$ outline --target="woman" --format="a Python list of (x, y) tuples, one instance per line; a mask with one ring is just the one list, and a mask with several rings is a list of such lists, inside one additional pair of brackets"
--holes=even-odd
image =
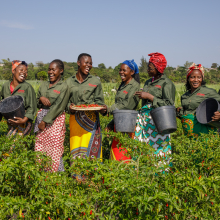
[(36, 95), (34, 90), (32, 86), (28, 83), (25, 81), (27, 77), (28, 66), (26, 62), (24, 61), (23, 61), (16, 60), (12, 61), (12, 80), (10, 80), (3, 84), (1, 92), (1, 98), (4, 99), (10, 96), (18, 95), (24, 98), (25, 113), (24, 118), (16, 117), (14, 117), (14, 120), (10, 119), (8, 120), (9, 130), (7, 136), (13, 136), (17, 134), (24, 136), (30, 134), (30, 133), (32, 129), (32, 122), (34, 119), (37, 109)]
[[(208, 88), (205, 86), (204, 77), (204, 69), (202, 65), (200, 64), (196, 65), (194, 62), (189, 68), (187, 72), (186, 83), (186, 88), (187, 92), (183, 95), (181, 97), (181, 103), (182, 107), (177, 108), (177, 114), (180, 118), (182, 123), (183, 131), (184, 129), (184, 134), (191, 138), (193, 137), (197, 137), (202, 133), (207, 133), (211, 130), (217, 131), (217, 129), (212, 127), (208, 125), (201, 124), (197, 121), (196, 116), (196, 110), (198, 106), (199, 106), (201, 102), (208, 98), (213, 98), (220, 102), (220, 96), (214, 89)], [(220, 114), (217, 110), (212, 118), (214, 122), (220, 119)]]
[[(81, 157), (102, 158), (102, 154), (101, 141), (102, 141), (100, 125), (99, 116), (99, 112), (97, 111), (76, 111), (71, 108), (75, 105), (86, 104), (93, 104), (104, 105), (104, 99), (103, 92), (100, 80), (97, 77), (90, 75), (89, 71), (91, 70), (92, 66), (92, 58), (90, 54), (83, 53), (78, 56), (77, 65), (78, 63), (78, 70), (75, 76), (68, 78), (66, 82), (70, 90), (69, 101), (67, 108), (67, 110), (70, 114), (69, 125), (70, 123), (70, 150), (74, 160), (77, 156)], [(99, 111), (104, 114), (106, 112), (106, 108)]]
[[(111, 113), (116, 109), (130, 110), (134, 110), (138, 107), (139, 99), (136, 95), (135, 97), (135, 92), (139, 91), (140, 87), (139, 72), (137, 64), (132, 60), (125, 60), (121, 65), (119, 72), (120, 78), (121, 76), (122, 81), (117, 91), (115, 98), (115, 104), (108, 108), (108, 112)], [(110, 154), (110, 158), (113, 160), (118, 160), (118, 161), (130, 159), (127, 154), (127, 150), (126, 149), (122, 149), (121, 146), (117, 147), (118, 143), (118, 142), (114, 137), (113, 142), (111, 148)], [(114, 130), (114, 120), (112, 120), (108, 125), (106, 129), (106, 131)]]
[(170, 135), (163, 135), (159, 134), (152, 119), (150, 115), (150, 111), (154, 109), (159, 107), (164, 106), (174, 105), (175, 97), (175, 87), (171, 80), (167, 78), (167, 76), (163, 73), (167, 65), (167, 61), (164, 55), (160, 53), (149, 53), (150, 58), (148, 66), (148, 73), (151, 78), (146, 81), (142, 92), (135, 92), (142, 101), (142, 107), (139, 112), (136, 127), (135, 135), (134, 139), (136, 139), (142, 142), (145, 142), (151, 146), (155, 149), (155, 155), (160, 156), (168, 155), (171, 154), (171, 147), (169, 143), (168, 145), (170, 139)]
[(35, 151), (39, 151), (44, 152), (49, 156), (50, 156), (53, 162), (51, 171), (64, 171), (62, 156), (64, 149), (63, 143), (64, 141), (66, 128), (65, 125), (65, 109), (68, 102), (68, 95), (69, 91), (67, 85), (61, 80), (64, 70), (64, 65), (62, 61), (58, 59), (56, 59), (51, 62), (49, 66), (48, 73), (49, 81), (42, 83), (39, 89), (37, 96), (37, 102), (39, 110), (35, 123), (34, 132), (37, 132), (35, 146)]

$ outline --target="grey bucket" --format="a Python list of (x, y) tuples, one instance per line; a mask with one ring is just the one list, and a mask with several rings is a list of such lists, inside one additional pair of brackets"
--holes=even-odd
[(217, 100), (213, 98), (209, 98), (200, 103), (200, 104), (196, 110), (196, 116), (199, 123), (203, 124), (207, 124), (211, 126), (219, 128), (220, 126), (220, 122), (214, 121), (212, 121), (212, 117), (214, 116), (214, 112), (220, 110), (220, 106)]
[(162, 106), (152, 110), (150, 113), (154, 122), (155, 125), (158, 132), (159, 133), (163, 135), (165, 134), (169, 134), (175, 132), (177, 129), (176, 114), (176, 110), (175, 106)]
[(0, 113), (7, 119), (14, 119), (12, 118), (16, 117), (24, 118), (25, 113), (25, 109), (24, 104), (23, 97), (19, 96), (10, 96), (10, 97), (3, 99), (0, 103)]
[(115, 128), (116, 131), (119, 132), (134, 132), (136, 124), (137, 116), (138, 112), (134, 110), (114, 110), (113, 113)]

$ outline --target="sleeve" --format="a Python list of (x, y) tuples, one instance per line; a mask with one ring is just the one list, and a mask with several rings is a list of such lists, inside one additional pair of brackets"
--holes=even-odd
[(25, 105), (26, 111), (25, 116), (31, 120), (33, 121), (37, 111), (37, 104), (36, 95), (34, 90), (32, 86), (30, 86), (29, 88), (28, 86), (26, 101), (25, 99), (25, 103), (26, 107)]
[(163, 106), (174, 105), (175, 99), (175, 91), (176, 91), (175, 87), (173, 83), (167, 83), (163, 86), (162, 95), (162, 99), (160, 98), (158, 98), (154, 96), (153, 103), (153, 107), (155, 108)]
[(37, 108), (40, 108), (38, 109), (42, 108), (42, 105), (39, 100), (40, 99), (42, 95), (41, 96), (41, 91), (42, 85), (41, 85), (38, 90), (37, 97)]
[(131, 88), (128, 94), (125, 99), (121, 99), (120, 102), (114, 104), (110, 107), (108, 108), (108, 112), (111, 113), (116, 109), (132, 110), (136, 108), (137, 108), (139, 102), (139, 98), (138, 97), (134, 95), (136, 91), (138, 91), (140, 88), (140, 86), (134, 86), (136, 87), (131, 87)]
[(220, 101), (220, 93), (219, 95), (220, 90), (217, 94), (216, 90), (213, 89), (211, 90), (210, 91), (209, 97), (212, 98), (216, 99), (219, 103)]
[(60, 94), (57, 98), (54, 103), (50, 108), (50, 109), (47, 114), (42, 120), (48, 124), (52, 124), (57, 117), (62, 114), (64, 110), (65, 110), (68, 103), (69, 97), (69, 90), (68, 86), (65, 85), (64, 84)]
[(102, 87), (101, 83), (99, 83), (96, 88), (94, 94), (94, 100), (95, 104), (101, 105), (105, 105), (104, 100), (103, 90)]

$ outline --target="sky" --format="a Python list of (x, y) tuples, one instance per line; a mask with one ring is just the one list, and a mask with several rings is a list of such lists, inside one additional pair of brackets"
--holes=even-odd
[(210, 67), (212, 63), (216, 63), (220, 64), (220, 15), (219, 11), (220, 5), (220, 0), (113, 0), (109, 1), (103, 0), (37, 0), (21, 0), (19, 1), (11, 0), (1, 1), (0, 8), (0, 59), (20, 60), (24, 60), (29, 63), (31, 62), (35, 64), (37, 61), (50, 62), (54, 59), (60, 59), (67, 62), (76, 62), (77, 58), (80, 53), (88, 53), (92, 55), (93, 62), (93, 66), (103, 63), (108, 67), (114, 67), (125, 60), (133, 58), (139, 66), (141, 57), (149, 59), (148, 54), (154, 52), (159, 52), (165, 55), (169, 66), (175, 67), (183, 64), (187, 61), (199, 63), (206, 67)]

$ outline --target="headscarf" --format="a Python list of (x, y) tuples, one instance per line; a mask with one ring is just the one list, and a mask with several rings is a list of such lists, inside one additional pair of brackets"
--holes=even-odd
[(193, 63), (189, 68), (187, 71), (187, 80), (193, 70), (199, 70), (202, 74), (203, 80), (204, 78), (204, 68), (201, 64), (197, 64)]
[(138, 66), (137, 65), (134, 61), (134, 59), (132, 60), (126, 60), (122, 63), (125, 64), (128, 66), (129, 66), (130, 69), (134, 71), (134, 74), (138, 74), (139, 72)]
[(26, 62), (24, 61), (17, 60), (13, 60), (12, 63), (12, 72), (15, 68), (16, 70), (16, 66), (17, 67), (21, 64), (25, 65), (27, 67), (28, 66)]
[(157, 53), (151, 53), (147, 55), (150, 56), (149, 62), (153, 63), (156, 69), (161, 73), (163, 73), (166, 67), (167, 63), (167, 61), (164, 55), (160, 53), (156, 52)]

